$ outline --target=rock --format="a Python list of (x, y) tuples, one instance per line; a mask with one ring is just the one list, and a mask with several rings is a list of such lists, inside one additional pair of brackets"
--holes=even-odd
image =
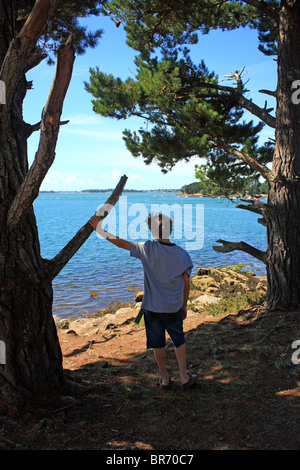
[(132, 308), (128, 307), (127, 307), (117, 310), (116, 312), (113, 316), (113, 319), (111, 319), (114, 325), (121, 325), (129, 322), (134, 319), (135, 319), (136, 315), (136, 310)]
[(134, 320), (136, 316), (136, 308), (126, 307), (118, 310), (115, 313), (107, 314), (101, 317), (95, 318), (80, 318), (75, 320), (71, 322), (69, 326), (71, 330), (80, 335), (89, 335), (102, 334), (109, 329), (112, 329), (130, 322)]
[(212, 296), (205, 294), (198, 297), (199, 298), (194, 299), (193, 303), (198, 304), (205, 305), (203, 304), (215, 303), (219, 302), (221, 299), (218, 297)]
[(78, 334), (80, 335), (81, 334), (85, 335), (86, 334), (90, 334), (96, 330), (102, 325), (103, 321), (104, 318), (107, 317), (111, 317), (113, 315), (104, 315), (106, 316), (104, 317), (94, 318), (79, 318), (70, 322), (69, 328), (74, 331)]
[(144, 293), (142, 291), (138, 292), (135, 296), (135, 302), (141, 302), (143, 298)]
[(212, 293), (212, 294), (217, 292), (218, 290), (218, 288), (216, 287), (208, 287), (206, 290), (207, 293)]
[(199, 269), (198, 267), (197, 273), (199, 276), (208, 275), (209, 275), (211, 271), (210, 268), (204, 268), (200, 267)]
[(53, 317), (56, 325), (58, 329), (69, 329), (69, 320), (65, 319), (62, 319), (54, 315)]
[(205, 291), (209, 288), (216, 288), (216, 290), (219, 286), (215, 279), (211, 276), (196, 276), (192, 278), (192, 285), (196, 288)]

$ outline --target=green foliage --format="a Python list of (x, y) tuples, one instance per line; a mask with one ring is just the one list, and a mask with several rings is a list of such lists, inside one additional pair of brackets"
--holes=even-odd
[[(266, 182), (259, 181), (258, 178), (237, 175), (233, 178), (228, 175), (228, 180), (222, 175), (221, 184), (216, 176), (214, 180), (214, 172), (210, 170), (209, 165), (195, 165), (195, 174), (196, 178), (200, 182), (195, 182), (188, 185), (184, 185), (181, 189), (181, 192), (188, 194), (202, 193), (203, 196), (221, 196), (226, 197), (238, 192), (242, 196), (249, 194), (268, 194), (268, 186)], [(226, 169), (223, 171), (227, 174)]]
[[(72, 33), (74, 46), (77, 54), (83, 54), (86, 48), (90, 47), (94, 48), (97, 44), (98, 40), (101, 36), (103, 30), (99, 29), (93, 32), (87, 30), (87, 28), (81, 25), (79, 19), (93, 15), (97, 16), (101, 13), (101, 9), (107, 0), (85, 0), (78, 2), (71, 0), (65, 0), (58, 3), (57, 7), (40, 38), (38, 46), (42, 52), (48, 54), (48, 63), (53, 63), (53, 54), (58, 49), (59, 45), (65, 42)], [(16, 28), (18, 32), (21, 29), (32, 9), (35, 2), (31, 0), (17, 0), (15, 3)]]
[[(243, 121), (243, 110), (240, 99), (246, 91), (240, 79), (236, 81), (236, 87), (220, 86), (218, 77), (214, 72), (210, 72), (203, 61), (198, 64), (193, 63), (189, 50), (197, 41), (199, 33), (205, 34), (214, 29), (228, 30), (247, 26), (258, 30), (261, 50), (267, 54), (276, 53), (277, 25), (274, 21), (257, 8), (238, 1), (222, 2), (215, 0), (171, 0), (165, 3), (158, 0), (114, 0), (105, 4), (102, 11), (116, 22), (117, 26), (124, 25), (128, 44), (140, 53), (135, 60), (136, 70), (135, 76), (124, 80), (102, 72), (98, 68), (90, 70), (90, 82), (85, 84), (87, 91), (92, 94), (94, 111), (104, 116), (120, 119), (137, 116), (143, 120), (144, 125), (138, 130), (125, 129), (123, 138), (128, 149), (135, 157), (142, 156), (146, 164), (156, 162), (163, 172), (167, 172), (180, 160), (188, 160), (194, 156), (207, 159), (206, 186), (221, 186), (223, 191), (235, 191), (244, 187), (248, 178), (258, 180), (257, 167), (249, 166), (227, 150), (236, 148), (264, 166), (272, 160), (273, 145), (269, 143), (258, 147), (259, 134), (265, 124)], [(266, 0), (263, 6), (275, 12), (279, 2)]]
[(247, 293), (240, 293), (235, 295), (231, 294), (224, 294), (219, 302), (213, 304), (209, 304), (204, 307), (204, 311), (209, 315), (215, 316), (220, 315), (230, 314), (234, 314), (242, 309), (246, 309), (252, 306), (257, 305), (262, 305), (266, 296), (264, 291), (257, 290)]
[[(264, 15), (260, 15), (255, 7), (246, 5), (239, 1), (223, 2), (216, 0), (169, 0), (168, 2), (159, 0), (112, 0), (106, 4), (103, 10), (107, 15), (111, 15), (117, 24), (124, 24), (130, 46), (140, 52), (146, 57), (157, 48), (161, 48), (165, 50), (184, 44), (194, 44), (197, 40), (198, 32), (205, 34), (214, 29), (230, 30), (240, 27), (250, 26), (266, 32), (267, 26)], [(267, 0), (273, 7), (279, 2)], [(265, 41), (263, 36), (260, 41)]]

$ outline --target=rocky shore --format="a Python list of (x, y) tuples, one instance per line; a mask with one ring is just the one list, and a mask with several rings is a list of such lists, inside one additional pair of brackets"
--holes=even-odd
[[(188, 316), (185, 323), (190, 323), (193, 319), (195, 324), (200, 318), (200, 314), (207, 310), (208, 305), (216, 304), (231, 297), (245, 295), (249, 294), (250, 292), (258, 297), (263, 297), (266, 291), (266, 278), (262, 276), (257, 276), (248, 271), (242, 271), (239, 266), (216, 268), (199, 268), (196, 275), (191, 278), (191, 288), (188, 306)], [(56, 326), (58, 330), (63, 330), (65, 334), (72, 335), (88, 336), (103, 335), (121, 328), (126, 325), (134, 323), (140, 309), (143, 292), (136, 293), (134, 304), (122, 304), (121, 309), (114, 306), (101, 310), (89, 316), (85, 316), (77, 318), (63, 319), (55, 317)]]

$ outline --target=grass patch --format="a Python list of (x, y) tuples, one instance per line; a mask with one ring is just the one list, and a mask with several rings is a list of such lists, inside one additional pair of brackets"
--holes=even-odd
[(233, 314), (238, 312), (239, 310), (248, 308), (254, 305), (260, 305), (264, 302), (265, 298), (265, 293), (257, 290), (256, 291), (247, 293), (241, 293), (234, 295), (232, 293), (228, 294), (223, 294), (220, 301), (218, 303), (208, 304), (204, 306), (204, 310), (206, 314), (214, 316), (228, 314)]

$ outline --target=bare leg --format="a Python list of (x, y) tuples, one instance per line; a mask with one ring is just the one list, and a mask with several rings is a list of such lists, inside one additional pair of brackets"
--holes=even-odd
[(176, 356), (179, 368), (182, 384), (184, 384), (189, 381), (189, 376), (186, 370), (186, 346), (187, 345), (183, 344), (179, 347), (175, 349)]
[(162, 381), (162, 385), (168, 385), (169, 383), (169, 375), (166, 368), (166, 352), (165, 348), (160, 348), (158, 349), (154, 349), (154, 356), (160, 372)]

